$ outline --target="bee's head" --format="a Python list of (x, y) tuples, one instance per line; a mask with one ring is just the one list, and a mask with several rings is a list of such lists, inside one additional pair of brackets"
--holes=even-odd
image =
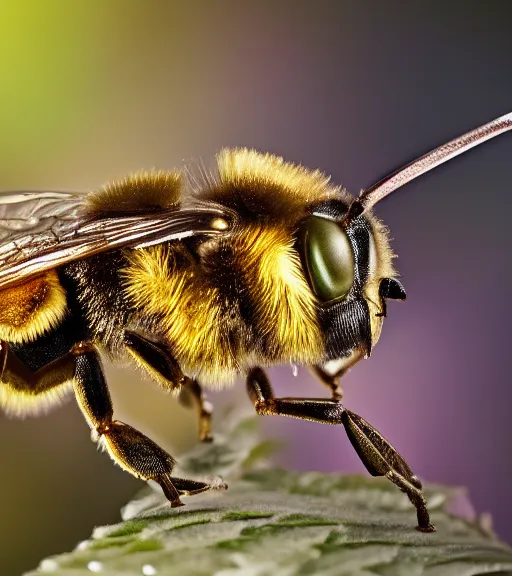
[(356, 347), (368, 355), (379, 337), (383, 318), (386, 314), (386, 299), (404, 300), (406, 296), (404, 288), (395, 277), (396, 273), (392, 266), (392, 255), (386, 228), (374, 217), (368, 213), (346, 221), (348, 205), (344, 199), (329, 199), (313, 207), (300, 224), (297, 236), (297, 249), (300, 255), (305, 276), (319, 303), (319, 315), (325, 340), (328, 359), (343, 357)]
[[(379, 337), (387, 298), (404, 299), (405, 293), (391, 264), (392, 256), (386, 229), (369, 211), (348, 211), (356, 200), (342, 187), (333, 185), (325, 174), (283, 161), (280, 157), (245, 149), (225, 149), (218, 156), (218, 173), (198, 189), (202, 201), (212, 201), (236, 214), (236, 223), (231, 232), (231, 242), (237, 246), (236, 267), (248, 287), (256, 287), (250, 310), (258, 310), (256, 315), (246, 314), (262, 333), (279, 333), (279, 344), (274, 347), (284, 350), (283, 340), (290, 340), (289, 357), (317, 360), (319, 348), (324, 360), (348, 357), (355, 349), (368, 356)], [(301, 354), (313, 342), (311, 355)]]

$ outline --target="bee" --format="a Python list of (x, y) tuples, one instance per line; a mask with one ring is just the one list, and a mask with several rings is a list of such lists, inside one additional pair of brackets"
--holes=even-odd
[[(343, 406), (340, 379), (360, 359), (369, 357), (380, 336), (387, 300), (405, 300), (406, 294), (395, 269), (387, 230), (372, 212), (373, 206), (402, 185), (472, 147), (512, 128), (512, 112), (437, 148), (385, 178), (355, 198), (321, 172), (286, 162), (282, 158), (248, 149), (225, 149), (219, 153), (215, 170), (187, 180), (180, 171), (138, 173), (84, 195), (67, 192), (21, 192), (0, 194), (0, 407), (9, 415), (24, 416), (48, 409), (73, 392), (95, 438), (119, 466), (139, 478), (156, 481), (173, 507), (182, 506), (181, 497), (209, 490), (215, 483), (172, 476), (175, 460), (148, 437), (116, 418), (99, 354), (115, 361), (131, 360), (166, 390), (176, 393), (182, 401), (197, 407), (200, 439), (210, 441), (212, 408), (203, 392), (203, 386), (226, 386), (243, 375), (250, 399), (259, 415), (279, 415), (342, 426), (370, 475), (385, 476), (406, 494), (416, 509), (419, 531), (433, 532), (421, 482), (395, 448), (363, 418)], [(308, 366), (328, 389), (328, 398), (277, 398), (263, 368), (284, 363)]]

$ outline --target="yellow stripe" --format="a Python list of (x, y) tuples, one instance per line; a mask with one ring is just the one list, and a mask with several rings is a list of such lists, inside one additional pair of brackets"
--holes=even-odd
[(293, 245), (294, 239), (285, 229), (276, 227), (252, 226), (234, 241), (235, 250), (240, 256), (237, 262), (241, 263), (243, 276), (256, 311), (256, 329), (270, 342), (272, 359), (284, 362), (295, 362), (309, 364), (320, 360), (322, 349), (322, 341), (317, 319), (315, 298), (304, 277), (298, 255)]
[(22, 284), (3, 290), (0, 294), (0, 339), (16, 343), (23, 343), (34, 340), (45, 332), (57, 326), (66, 314), (66, 293), (60, 283), (56, 272), (53, 270)]

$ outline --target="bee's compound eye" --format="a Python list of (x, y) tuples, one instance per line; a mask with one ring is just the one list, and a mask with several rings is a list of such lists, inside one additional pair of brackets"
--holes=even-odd
[(310, 215), (303, 223), (300, 230), (303, 260), (305, 263), (311, 287), (318, 298), (325, 302), (345, 296), (351, 289), (354, 279), (354, 257), (351, 245), (345, 232), (341, 226), (333, 221)]
[(224, 219), (219, 217), (218, 218), (214, 218), (211, 222), (211, 228), (218, 231), (226, 231), (229, 226), (228, 222)]

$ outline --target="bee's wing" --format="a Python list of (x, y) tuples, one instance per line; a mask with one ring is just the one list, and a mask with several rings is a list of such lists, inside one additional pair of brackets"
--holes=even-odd
[(225, 216), (220, 209), (208, 206), (195, 208), (162, 210), (149, 213), (114, 214), (103, 217), (88, 215), (84, 193), (62, 192), (18, 192), (14, 193), (0, 193), (0, 289), (19, 282), (31, 276), (71, 261), (80, 259), (115, 248), (148, 246), (162, 241), (177, 239), (198, 234), (220, 233), (211, 227), (213, 219)]

